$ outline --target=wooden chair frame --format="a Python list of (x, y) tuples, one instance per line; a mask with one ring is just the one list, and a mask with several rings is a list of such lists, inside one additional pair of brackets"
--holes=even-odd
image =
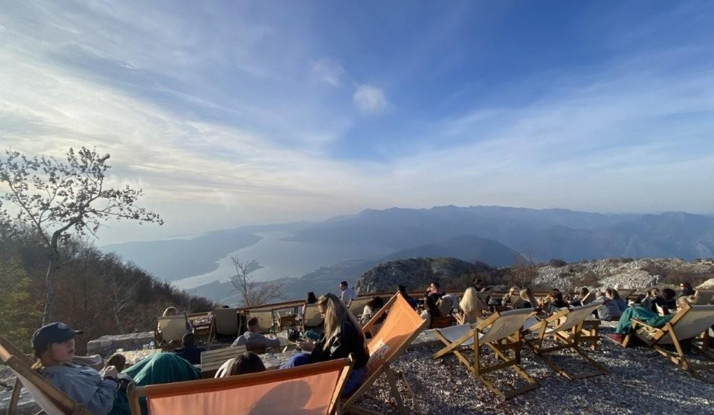
[[(383, 363), (380, 367), (372, 372), (355, 392), (347, 398), (343, 398), (340, 405), (342, 413), (354, 413), (360, 415), (383, 415), (379, 413), (356, 405), (355, 402), (367, 392), (378, 378), (384, 375), (389, 385), (390, 394), (395, 401), (400, 414), (407, 415), (406, 407), (397, 386), (397, 381), (402, 380), (416, 407), (418, 406), (415, 396), (404, 375), (392, 369), (390, 365), (401, 356), (415, 338), (425, 329), (427, 323), (425, 319), (419, 327), (404, 340), (388, 360)], [(387, 313), (396, 301), (403, 301), (405, 306), (410, 310), (416, 314), (403, 297), (398, 291), (362, 328), (363, 332), (371, 332), (375, 324), (385, 325), (387, 321), (377, 323), (385, 313)], [(389, 314), (387, 314), (387, 319), (389, 319)]]
[(192, 394), (206, 391), (227, 390), (269, 383), (302, 378), (319, 373), (324, 373), (342, 368), (326, 414), (339, 413), (339, 397), (351, 371), (352, 363), (351, 359), (338, 359), (329, 361), (280, 370), (273, 370), (257, 373), (213, 379), (206, 379), (140, 387), (136, 387), (132, 385), (128, 388), (127, 395), (132, 415), (142, 415), (139, 399), (150, 395), (165, 396)]
[[(480, 338), (495, 326), (503, 313), (496, 312), (480, 323), (475, 323), (468, 326), (468, 331), (455, 341), (451, 342), (438, 330), (435, 332), (438, 338), (444, 343), (445, 347), (432, 355), (432, 359), (437, 359), (453, 353), (468, 370), (474, 373), (481, 382), (491, 391), (503, 399), (508, 399), (542, 386), (520, 366), (521, 358), (522, 340), (521, 333), (522, 325), (512, 333), (494, 342), (481, 342)], [(495, 386), (485, 375), (493, 372), (511, 368), (528, 383), (523, 387), (507, 390), (502, 390)], [(481, 346), (485, 346), (492, 351), (501, 362), (486, 367), (481, 360), (482, 356)], [(473, 364), (458, 348), (472, 339), (471, 348), (474, 358)], [(510, 358), (507, 354), (508, 350), (513, 350), (514, 357)], [(533, 317), (537, 312), (531, 311), (525, 318)]]
[[(82, 405), (72, 399), (31, 368), (32, 360), (15, 347), (11, 342), (4, 337), (0, 335), (0, 359), (18, 375), (7, 410), (7, 415), (12, 415), (16, 413), (19, 397), (23, 384), (21, 378), (30, 383), (35, 387), (53, 404), (61, 411), (61, 414), (47, 414), (50, 415), (94, 415)], [(43, 408), (42, 413), (46, 413)]]
[[(661, 328), (652, 327), (641, 321), (633, 319), (630, 334), (628, 334), (623, 342), (623, 346), (626, 346), (633, 334), (640, 340), (663, 356), (668, 360), (689, 373), (694, 377), (704, 382), (714, 384), (714, 380), (708, 379), (699, 374), (699, 371), (706, 370), (710, 370), (714, 371), (714, 363), (692, 364), (687, 358), (681, 343), (682, 341), (691, 339), (680, 339), (676, 333), (677, 324), (684, 319), (685, 316), (696, 308), (701, 307), (707, 307), (711, 308), (714, 306), (688, 306), (679, 312)], [(708, 336), (709, 324), (704, 331), (694, 338), (692, 338), (691, 349), (700, 353), (707, 361), (714, 362), (714, 357), (710, 352), (708, 346)], [(661, 343), (668, 334), (671, 340), (674, 351), (667, 350)], [(650, 337), (642, 334), (642, 330), (653, 333)], [(714, 324), (714, 314), (711, 323)]]
[[(591, 336), (583, 337), (583, 326), (585, 321), (600, 304), (588, 304), (571, 310), (566, 309), (556, 312), (528, 329), (537, 335), (535, 339), (527, 341), (527, 345), (553, 370), (571, 381), (609, 373), (606, 368), (585, 354), (579, 345), (592, 342)], [(548, 357), (548, 354), (559, 350), (572, 350), (596, 370), (578, 374), (573, 374), (567, 371)], [(569, 321), (568, 316), (575, 311), (582, 311), (582, 317), (574, 321)], [(556, 342), (556, 346), (545, 347), (543, 343), (547, 338)]]

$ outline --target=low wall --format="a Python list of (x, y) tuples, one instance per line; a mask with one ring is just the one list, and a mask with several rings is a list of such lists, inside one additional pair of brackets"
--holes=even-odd
[(135, 333), (119, 335), (108, 335), (89, 341), (87, 345), (87, 355), (99, 354), (106, 358), (118, 349), (131, 350), (137, 350), (142, 349), (143, 345), (148, 344), (154, 340), (154, 332), (143, 332), (139, 333)]

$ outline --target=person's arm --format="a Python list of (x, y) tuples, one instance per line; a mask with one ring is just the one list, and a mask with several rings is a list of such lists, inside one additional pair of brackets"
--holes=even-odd
[(280, 345), (280, 340), (277, 338), (272, 339), (265, 336), (261, 336), (261, 343), (267, 348), (275, 347), (279, 347)]

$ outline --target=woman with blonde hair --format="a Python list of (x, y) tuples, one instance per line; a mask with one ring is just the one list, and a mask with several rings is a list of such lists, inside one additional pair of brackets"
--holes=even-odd
[(354, 361), (353, 367), (342, 393), (342, 397), (351, 394), (361, 385), (368, 373), (367, 363), (369, 359), (369, 355), (365, 343), (364, 335), (360, 329), (360, 325), (338, 297), (331, 293), (321, 296), (318, 300), (318, 309), (324, 317), (324, 332), (321, 338), (315, 343), (308, 341), (298, 342), (298, 347), (307, 353), (299, 353), (293, 356), (289, 361), (282, 365), (281, 369), (336, 359), (346, 358), (352, 354)]
[(520, 291), (520, 296), (524, 301), (523, 308), (537, 308), (539, 305), (538, 301), (532, 291), (532, 290), (528, 287)]
[(484, 313), (489, 311), (488, 307), (478, 295), (477, 290), (473, 287), (469, 287), (465, 291), (461, 300), (459, 303), (459, 307), (461, 311), (457, 317), (459, 324), (473, 323), (484, 316)]

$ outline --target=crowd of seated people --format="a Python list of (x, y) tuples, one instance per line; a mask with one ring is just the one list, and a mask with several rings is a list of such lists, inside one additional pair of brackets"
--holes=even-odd
[[(665, 324), (672, 319), (677, 311), (691, 305), (691, 298), (688, 296), (681, 296), (675, 300), (675, 306), (669, 310), (672, 312), (667, 315), (662, 315), (645, 307), (636, 304), (627, 308), (622, 314), (615, 329), (614, 333), (607, 336), (610, 340), (619, 344), (623, 343), (626, 336), (631, 330), (631, 324), (633, 319), (641, 321), (651, 327), (658, 328), (664, 327)], [(663, 295), (665, 290), (674, 291), (669, 289), (663, 289)]]

